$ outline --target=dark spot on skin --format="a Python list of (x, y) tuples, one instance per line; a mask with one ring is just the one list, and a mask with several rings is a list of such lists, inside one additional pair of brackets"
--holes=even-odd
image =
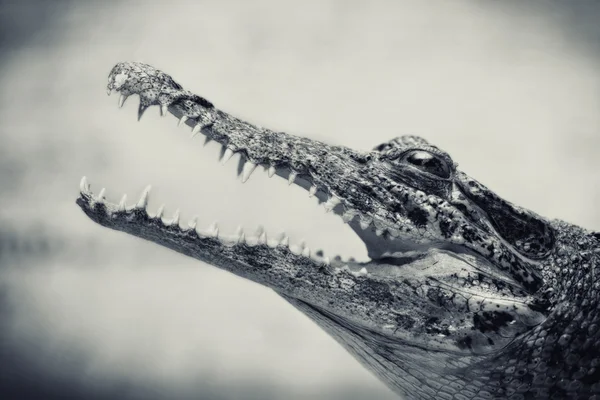
[(472, 340), (471, 336), (467, 336), (463, 338), (456, 341), (457, 345), (457, 346), (462, 349), (463, 349), (467, 348), (472, 349)]
[(449, 238), (452, 236), (453, 232), (452, 225), (450, 221), (445, 219), (441, 219), (438, 224), (440, 231), (445, 238)]
[(500, 328), (506, 326), (509, 322), (513, 321), (513, 317), (509, 313), (501, 311), (494, 311), (488, 312), (476, 313), (473, 318), (473, 329), (476, 329), (483, 333), (490, 332), (498, 332)]
[(462, 234), (464, 239), (468, 242), (473, 243), (477, 242), (478, 236), (475, 230), (472, 228), (468, 226), (464, 226)]
[(427, 224), (427, 213), (423, 210), (419, 208), (414, 208), (409, 210), (408, 211), (406, 215), (412, 222), (413, 222), (415, 226), (420, 227), (425, 227)]

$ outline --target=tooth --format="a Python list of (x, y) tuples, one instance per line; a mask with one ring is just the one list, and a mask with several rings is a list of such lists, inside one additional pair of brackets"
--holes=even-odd
[(328, 257), (324, 257), (323, 260), (323, 264), (326, 265), (330, 265), (330, 258)]
[(249, 178), (252, 173), (256, 167), (256, 164), (253, 163), (249, 161), (244, 164), (243, 168), (242, 179), (242, 183), (245, 183)]
[(227, 148), (225, 151), (225, 152), (222, 159), (222, 163), (223, 165), (228, 161), (230, 160), (234, 153), (230, 148)]
[(368, 228), (372, 220), (372, 219), (368, 217), (363, 217), (365, 218), (360, 218), (359, 221), (360, 227), (364, 230)]
[(162, 117), (166, 116), (166, 115), (168, 111), (168, 106), (165, 104), (161, 104), (160, 107), (160, 114)]
[(161, 205), (160, 205), (156, 213), (155, 218), (158, 219), (162, 217), (164, 211), (165, 205), (163, 204)]
[(112, 89), (111, 88), (107, 88), (107, 94), (109, 97), (112, 93)]
[(139, 105), (138, 112), (138, 121), (140, 121), (143, 114), (146, 110), (149, 107), (147, 106), (142, 104), (141, 100)]
[(384, 231), (381, 229), (377, 229), (376, 228), (375, 233), (377, 236), (381, 236), (382, 235)]
[(261, 225), (260, 224), (257, 228), (255, 235), (258, 237), (259, 236), (264, 232), (264, 227)]
[(218, 238), (219, 229), (218, 228), (217, 222), (212, 222), (214, 223), (210, 225), (209, 230), (209, 235), (214, 238)]
[(310, 189), (309, 190), (309, 198), (313, 197), (317, 191), (318, 189), (316, 185), (312, 185)]
[(284, 233), (282, 233), (280, 241), (280, 245), (283, 246), (289, 246), (289, 237)]
[(141, 209), (145, 209), (148, 203), (148, 199), (149, 191), (151, 190), (151, 186), (149, 184), (144, 190), (137, 204), (136, 203), (136, 208)]
[(292, 170), (289, 175), (288, 178), (288, 185), (291, 185), (295, 180), (297, 176), (297, 172)]
[(244, 244), (245, 242), (245, 234), (242, 232), (241, 232), (237, 239), (237, 243), (240, 244)]
[(269, 168), (267, 174), (268, 172), (268, 177), (270, 178), (275, 174), (276, 170), (274, 166), (272, 164)]
[(338, 198), (332, 195), (328, 201), (326, 202), (324, 206), (326, 210), (326, 212), (329, 212), (339, 204), (341, 203), (341, 200)]
[(120, 94), (119, 98), (118, 103), (119, 108), (122, 108), (128, 96), (124, 95), (125, 94)]
[(198, 218), (199, 217), (195, 216), (188, 222), (189, 229), (191, 230), (195, 230), (197, 225), (197, 220)]
[(202, 126), (199, 122), (198, 124), (197, 124), (193, 127), (192, 132), (190, 137), (192, 138), (196, 136), (201, 130)]
[(239, 236), (238, 237), (242, 234), (243, 234), (243, 228), (240, 224), (240, 226), (238, 226), (235, 232), (235, 236)]
[(302, 251), (302, 255), (305, 257), (309, 258), (311, 254), (311, 251), (309, 247), (304, 247)]
[(181, 210), (177, 209), (176, 210), (171, 221), (170, 221), (169, 225), (177, 225), (179, 224), (180, 216), (180, 211)]
[(87, 193), (89, 190), (89, 185), (85, 176), (83, 176), (80, 182), (80, 192), (83, 193)]
[(204, 141), (203, 146), (204, 148), (211, 140), (211, 138), (207, 137), (209, 136), (206, 136)]
[(188, 119), (189, 118), (185, 115), (184, 115), (179, 119), (178, 124), (178, 126), (180, 126), (185, 123)]
[(258, 239), (258, 243), (259, 245), (263, 245), (267, 243), (267, 239), (266, 232), (262, 232)]
[(126, 207), (127, 196), (128, 195), (124, 194), (120, 201), (119, 205), (118, 206), (118, 210), (121, 211), (125, 211)]
[(105, 200), (105, 192), (106, 192), (105, 188), (102, 188), (97, 197), (97, 201), (101, 201)]
[(346, 223), (350, 222), (354, 217), (356, 215), (355, 212), (351, 211), (352, 210), (347, 210), (342, 216), (343, 221)]
[(236, 229), (235, 236), (237, 239), (237, 243), (244, 243), (245, 239), (245, 237), (242, 226), (241, 225)]

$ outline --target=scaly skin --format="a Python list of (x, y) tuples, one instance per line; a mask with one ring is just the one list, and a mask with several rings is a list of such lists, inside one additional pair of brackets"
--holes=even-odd
[(194, 134), (201, 133), (223, 145), (222, 155), (226, 160), (239, 151), (244, 157), (239, 169), (245, 182), (258, 164), (314, 193), (327, 209), (339, 214), (366, 244), (371, 261), (366, 263), (344, 262), (312, 254), (308, 248), (288, 246), (286, 237), (275, 240), (260, 232), (253, 239), (239, 232), (229, 237), (220, 235), (216, 226), (201, 232), (194, 223), (183, 229), (176, 215), (171, 221), (147, 212), (147, 191), (136, 205), (114, 204), (92, 194), (84, 178), (77, 203), (91, 219), (104, 226), (138, 236), (269, 287), (315, 321), (396, 392), (408, 399), (545, 399), (549, 398), (600, 399), (600, 345), (599, 280), (600, 235), (562, 221), (548, 220), (504, 200), (459, 170), (448, 154), (418, 137), (405, 135), (378, 146), (372, 152), (363, 152), (253, 126), (216, 109), (208, 100), (188, 92), (162, 71), (141, 63), (117, 63), (109, 75), (108, 92), (119, 91), (123, 100), (132, 93), (140, 96), (139, 118), (150, 105), (158, 105), (164, 115), (168, 111), (192, 128)]

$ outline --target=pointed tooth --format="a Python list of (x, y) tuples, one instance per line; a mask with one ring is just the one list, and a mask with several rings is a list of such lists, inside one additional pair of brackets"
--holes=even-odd
[(271, 178), (276, 172), (276, 170), (274, 166), (272, 164), (269, 168), (267, 174), (268, 172), (268, 177)]
[(214, 238), (218, 238), (219, 229), (218, 226), (217, 222), (213, 222), (210, 226), (208, 230), (210, 236)]
[(137, 204), (136, 203), (136, 208), (141, 209), (145, 209), (148, 203), (148, 196), (151, 189), (151, 185), (148, 185), (144, 190)]
[(169, 225), (178, 225), (180, 220), (180, 211), (181, 210), (177, 209), (176, 210), (171, 221)]
[(304, 247), (302, 251), (302, 255), (305, 257), (309, 258), (311, 254), (311, 251), (309, 247)]
[(257, 228), (255, 235), (258, 237), (259, 236), (264, 232), (264, 227), (261, 225), (260, 224)]
[(291, 185), (295, 180), (297, 176), (297, 172), (292, 170), (289, 175), (288, 178), (288, 185)]
[(160, 217), (161, 219), (164, 212), (165, 205), (163, 203), (162, 206), (161, 204), (157, 210), (156, 214), (154, 218), (159, 219)]
[(280, 245), (288, 247), (289, 245), (289, 237), (284, 233), (283, 233), (280, 240)]
[(138, 112), (138, 121), (142, 120), (141, 119), (141, 118), (148, 107), (148, 106), (142, 104), (141, 100), (139, 105)]
[(194, 230), (196, 229), (198, 217), (196, 216), (194, 216), (188, 223), (189, 228), (190, 230)]
[(123, 107), (124, 103), (126, 100), (128, 96), (124, 95), (125, 94), (120, 94), (118, 101), (118, 107), (121, 108)]
[(111, 88), (107, 88), (107, 94), (109, 97), (112, 93), (112, 89)]
[(245, 243), (245, 234), (244, 234), (242, 226), (240, 224), (236, 230), (235, 235), (237, 239), (236, 241), (238, 244), (242, 244)]
[(349, 223), (354, 217), (356, 215), (355, 212), (351, 211), (352, 210), (347, 210), (342, 216), (342, 218), (345, 223)]
[(89, 191), (89, 187), (90, 187), (85, 176), (83, 176), (80, 182), (80, 192), (82, 193), (86, 193)]
[(204, 148), (211, 140), (211, 138), (207, 137), (209, 136), (206, 136), (204, 141), (203, 146)]
[(245, 236), (244, 232), (240, 232), (242, 233), (238, 236), (237, 241), (238, 244), (245, 244), (246, 240), (245, 241)]
[(384, 231), (381, 229), (377, 229), (376, 228), (375, 233), (377, 236), (381, 236), (382, 235)]
[(330, 265), (330, 258), (326, 256), (326, 257), (323, 258), (323, 264), (326, 265)]
[(234, 153), (230, 148), (227, 148), (224, 153), (223, 156), (221, 163), (224, 165), (226, 162), (230, 160)]
[(239, 237), (242, 233), (243, 235), (243, 228), (240, 224), (240, 226), (238, 226), (235, 232), (235, 236)]
[(329, 198), (329, 199), (324, 205), (326, 212), (329, 212), (339, 204), (341, 203), (341, 200), (337, 197), (333, 195)]
[(166, 115), (168, 111), (168, 106), (165, 104), (161, 104), (160, 107), (160, 114), (162, 117), (166, 116)]
[(190, 138), (196, 137), (195, 136), (199, 133), (200, 133), (202, 126), (199, 122), (198, 124), (197, 124), (193, 127), (192, 132)]
[(97, 198), (96, 196), (97, 201), (104, 201), (105, 199), (105, 195), (106, 189), (104, 188), (102, 188), (98, 195), (97, 194)]
[(121, 211), (125, 211), (126, 207), (127, 196), (128, 195), (124, 194), (121, 199), (118, 206), (118, 210)]
[(318, 189), (319, 188), (315, 185), (312, 185), (309, 190), (309, 198), (313, 197), (316, 193)]
[(188, 116), (184, 115), (179, 119), (178, 123), (178, 127), (185, 123), (188, 119)]
[(260, 235), (258, 239), (258, 243), (259, 245), (263, 245), (267, 243), (267, 239), (266, 232), (263, 231)]
[(256, 164), (253, 163), (249, 161), (247, 161), (244, 165), (242, 175), (242, 183), (245, 183), (249, 178), (256, 167)]

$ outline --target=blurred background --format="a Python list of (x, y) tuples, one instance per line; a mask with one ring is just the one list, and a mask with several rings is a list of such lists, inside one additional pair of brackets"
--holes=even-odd
[(450, 153), (463, 170), (508, 200), (550, 218), (560, 218), (591, 229), (600, 229), (599, 147), (600, 143), (600, 3), (592, 1), (301, 1), (30, 1), (0, 1), (0, 398), (238, 399), (396, 399), (394, 395), (306, 317), (269, 290), (160, 247), (93, 224), (76, 205), (80, 177), (86, 174), (95, 192), (106, 186), (108, 199), (116, 202), (126, 192), (133, 203), (147, 184), (153, 184), (150, 209), (166, 204), (167, 215), (180, 207), (184, 220), (197, 214), (206, 226), (218, 219), (221, 232), (232, 232), (241, 222), (248, 232), (263, 224), (270, 235), (285, 230), (296, 243), (306, 237), (308, 246), (332, 255), (366, 257), (362, 244), (337, 216), (327, 213), (301, 189), (257, 171), (244, 186), (236, 176), (236, 161), (220, 166), (217, 145), (202, 146), (203, 138), (189, 139), (189, 129), (176, 127), (175, 118), (162, 118), (154, 107), (137, 123), (137, 98), (130, 98), (119, 111), (116, 97), (105, 96), (108, 71), (119, 61), (144, 61), (172, 75), (183, 87), (211, 100), (219, 108), (258, 125), (364, 150), (402, 134), (419, 134)]

